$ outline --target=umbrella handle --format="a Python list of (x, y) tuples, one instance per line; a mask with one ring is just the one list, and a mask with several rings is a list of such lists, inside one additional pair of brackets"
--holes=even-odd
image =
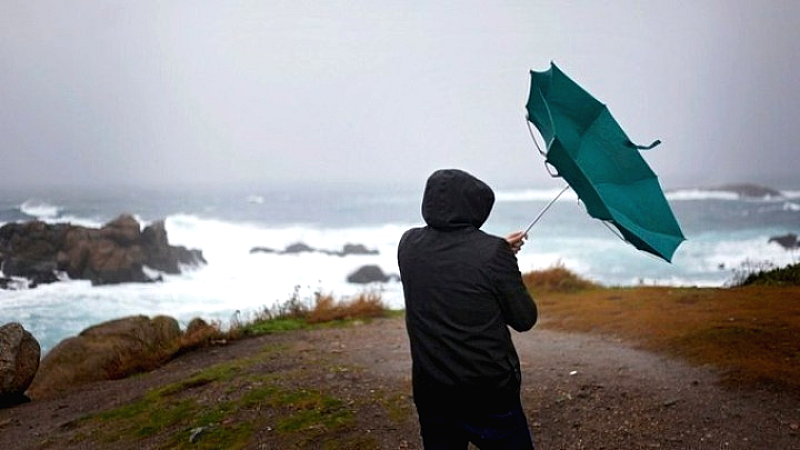
[(532, 228), (541, 218), (550, 207), (568, 190), (570, 189), (570, 185), (566, 185), (540, 212), (536, 217), (526, 229), (524, 233), (526, 235)]

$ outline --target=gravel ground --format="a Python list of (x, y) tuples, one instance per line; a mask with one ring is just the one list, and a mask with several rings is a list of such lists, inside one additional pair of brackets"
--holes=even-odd
[[(523, 366), (523, 401), (537, 449), (800, 449), (800, 399), (785, 393), (721, 387), (715, 368), (695, 367), (633, 348), (625, 343), (592, 335), (566, 333), (537, 328), (527, 333), (514, 335)], [(264, 362), (260, 370), (302, 369), (304, 375), (291, 383), (331, 391), (352, 404), (364, 405), (357, 415), (361, 433), (370, 433), (377, 448), (420, 448), (416, 419), (410, 396), (410, 361), (403, 320), (394, 317), (345, 328), (282, 333), (237, 341), (224, 346), (189, 353), (148, 374), (85, 386), (61, 398), (35, 401), (0, 411), (0, 449), (71, 448), (76, 435), (88, 436), (89, 441), (81, 448), (91, 448), (91, 434), (81, 429), (80, 418), (131, 401), (150, 389), (186, 378), (204, 367), (252, 355), (265, 346), (280, 345), (287, 349), (279, 359)], [(318, 447), (275, 437), (266, 430), (254, 437), (253, 448)], [(388, 415), (372, 398), (399, 398), (405, 404)], [(112, 448), (159, 448), (158, 439), (132, 445), (103, 446)], [(332, 364), (342, 370), (331, 371)]]

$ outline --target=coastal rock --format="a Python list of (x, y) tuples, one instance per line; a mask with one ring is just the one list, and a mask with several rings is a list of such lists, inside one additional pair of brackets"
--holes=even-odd
[(23, 395), (33, 381), (39, 367), (41, 347), (38, 341), (18, 323), (14, 322), (0, 326), (0, 406), (9, 406), (29, 400)]
[(289, 254), (295, 254), (299, 253), (312, 252), (316, 251), (315, 249), (301, 242), (299, 243), (295, 243), (288, 246), (285, 249), (282, 253)]
[(271, 254), (272, 253), (277, 253), (274, 249), (266, 247), (261, 247), (257, 246), (258, 247), (252, 247), (249, 253), (253, 254), (256, 253), (267, 253)]
[(277, 251), (271, 248), (258, 246), (250, 248), (250, 254), (259, 253), (296, 254), (303, 253), (320, 253), (333, 256), (366, 255), (376, 255), (380, 252), (368, 248), (362, 244), (353, 244), (349, 243), (344, 245), (341, 251), (336, 251), (314, 248), (302, 242), (298, 242), (287, 246), (283, 251)]
[(800, 242), (797, 235), (793, 233), (788, 233), (784, 235), (770, 237), (768, 240), (768, 243), (776, 242), (777, 243), (787, 250), (791, 250), (800, 248)]
[(374, 255), (378, 254), (378, 251), (369, 249), (361, 244), (351, 244), (347, 243), (349, 244), (345, 244), (340, 254), (341, 256), (354, 255)]
[(121, 246), (129, 246), (134, 245), (140, 236), (140, 226), (134, 217), (128, 214), (123, 214), (100, 228), (100, 236), (116, 243)]
[(6, 277), (16, 276), (28, 279), (32, 286), (43, 283), (49, 283), (59, 281), (56, 274), (57, 266), (54, 256), (63, 243), (67, 228), (61, 224), (51, 225), (38, 221), (24, 223), (10, 223), (0, 227), (0, 253), (4, 256), (0, 262), (0, 269)]
[(50, 350), (43, 359), (29, 390), (30, 396), (38, 400), (89, 382), (124, 378), (133, 374), (155, 369), (173, 357), (179, 351), (181, 334), (178, 322), (173, 318), (165, 316), (158, 316), (152, 319), (141, 315), (127, 317), (103, 323), (86, 329), (77, 336), (66, 339)]
[(396, 278), (396, 276), (392, 276), (385, 274), (379, 266), (375, 265), (366, 265), (361, 267), (347, 277), (347, 282), (358, 284), (366, 284), (374, 282), (386, 282)]
[(142, 232), (140, 240), (144, 251), (144, 264), (149, 267), (170, 274), (181, 274), (180, 266), (185, 265), (192, 266), (206, 263), (201, 251), (194, 249), (188, 249), (183, 246), (173, 246), (169, 245), (164, 220), (159, 220), (146, 227)]
[(169, 245), (163, 220), (155, 222), (141, 231), (139, 222), (130, 214), (124, 214), (97, 229), (67, 224), (49, 224), (39, 221), (6, 224), (0, 228), (0, 269), (7, 276), (17, 276), (30, 280), (31, 287), (41, 283), (51, 283), (59, 280), (59, 273), (65, 273), (70, 279), (88, 279), (95, 285), (129, 282), (140, 282), (157, 281), (145, 273), (144, 266), (170, 274), (179, 274), (182, 266), (206, 264), (201, 251)]

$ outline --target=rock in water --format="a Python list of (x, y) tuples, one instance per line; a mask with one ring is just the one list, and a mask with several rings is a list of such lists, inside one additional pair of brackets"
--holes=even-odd
[(795, 249), (800, 248), (800, 242), (797, 235), (793, 233), (788, 233), (785, 235), (775, 236), (768, 238), (768, 243), (776, 242), (786, 250), (791, 250)]
[(361, 284), (365, 284), (373, 282), (384, 282), (389, 281), (392, 277), (386, 275), (378, 265), (366, 265), (361, 267), (347, 277), (347, 281), (351, 283)]
[(130, 282), (141, 282), (156, 281), (145, 273), (144, 266), (174, 275), (181, 272), (181, 265), (198, 265), (206, 263), (200, 251), (169, 245), (163, 221), (157, 221), (140, 232), (140, 225), (132, 215), (124, 214), (98, 229), (66, 224), (49, 224), (39, 221), (23, 223), (10, 223), (0, 227), (0, 266), (5, 276), (25, 277), (34, 284), (58, 281), (57, 272), (63, 272), (73, 279), (89, 279), (94, 285)]

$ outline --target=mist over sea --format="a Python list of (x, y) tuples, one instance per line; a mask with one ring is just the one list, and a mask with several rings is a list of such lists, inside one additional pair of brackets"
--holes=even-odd
[[(100, 322), (132, 314), (171, 315), (185, 326), (194, 317), (220, 321), (225, 327), (237, 309), (243, 319), (296, 294), (310, 302), (317, 290), (341, 299), (368, 290), (379, 291), (389, 307), (402, 308), (402, 288), (398, 281), (366, 286), (347, 283), (346, 276), (365, 265), (379, 265), (387, 274), (397, 274), (396, 245), (404, 229), (422, 225), (420, 211), (421, 189), (390, 191), (350, 187), (331, 189), (275, 187), (225, 190), (51, 191), (0, 193), (0, 224), (34, 219), (99, 227), (123, 213), (131, 213), (144, 225), (165, 218), (170, 244), (201, 249), (209, 265), (184, 271), (182, 275), (164, 275), (164, 282), (91, 287), (89, 281), (65, 281), (30, 289), (0, 290), (0, 323), (21, 322), (40, 342), (45, 353), (61, 340)], [(770, 237), (791, 233), (800, 234), (800, 190), (785, 190), (780, 197), (743, 198), (731, 192), (683, 190), (668, 193), (668, 199), (688, 240), (680, 246), (670, 264), (633, 248), (615, 235), (604, 224), (589, 217), (572, 192), (566, 193), (530, 232), (528, 241), (518, 257), (522, 272), (562, 264), (582, 276), (605, 285), (725, 286), (742, 265), (767, 261), (778, 266), (798, 261), (799, 253), (768, 242)], [(498, 189), (496, 205), (483, 230), (499, 235), (525, 228), (560, 189)], [(375, 255), (338, 256), (321, 253), (282, 254), (249, 252), (254, 247), (268, 247), (279, 251), (296, 242), (321, 250), (339, 251), (347, 244), (360, 244), (379, 253)]]

